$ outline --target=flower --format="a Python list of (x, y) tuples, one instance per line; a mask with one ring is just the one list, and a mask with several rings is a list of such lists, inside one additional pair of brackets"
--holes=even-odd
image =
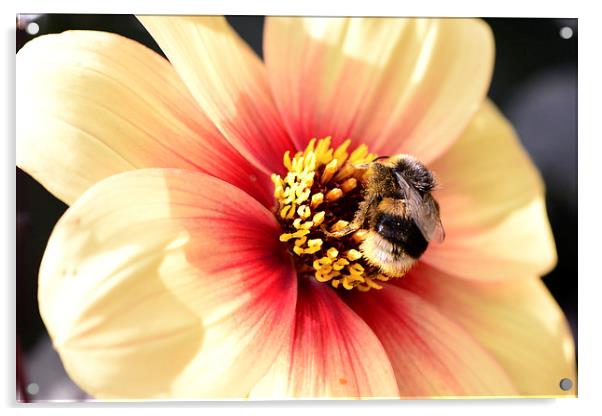
[[(220, 17), (140, 17), (169, 60), (134, 42), (114, 34), (78, 31), (41, 37), (28, 43), (17, 55), (17, 164), (70, 206), (53, 231), (39, 271), (39, 310), (68, 373), (82, 388), (97, 398), (330, 397), (552, 396), (576, 394), (559, 390), (560, 378), (575, 378), (573, 342), (563, 314), (539, 278), (553, 267), (557, 257), (545, 211), (543, 183), (508, 122), (485, 96), (493, 67), (493, 40), (489, 29), (482, 21), (460, 19), (266, 18), (263, 63)], [(352, 280), (334, 284), (320, 264), (299, 261), (324, 252), (328, 239), (311, 242), (301, 230), (315, 230), (322, 221), (312, 196), (299, 185), (300, 205), (282, 215), (287, 171), (317, 172), (317, 164), (300, 163), (301, 156), (320, 157), (341, 146), (319, 166), (324, 177), (330, 159), (406, 153), (416, 157), (436, 173), (441, 187), (435, 192), (447, 236), (443, 244), (432, 244), (407, 275), (358, 290)], [(333, 259), (358, 262), (355, 252), (330, 252)], [(347, 184), (329, 197), (333, 202), (361, 182)], [(289, 185), (311, 183), (297, 175)], [(338, 175), (345, 166), (337, 166), (328, 175)], [(346, 146), (361, 151), (347, 156)]]

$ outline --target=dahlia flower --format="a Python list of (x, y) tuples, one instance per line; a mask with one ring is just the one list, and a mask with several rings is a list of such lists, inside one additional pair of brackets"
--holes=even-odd
[[(574, 396), (576, 390), (561, 391), (559, 380), (575, 377), (574, 344), (565, 318), (539, 277), (555, 267), (556, 252), (546, 213), (542, 180), (508, 122), (486, 95), (493, 67), (494, 45), (491, 31), (483, 21), (468, 19), (331, 18), (266, 18), (262, 62), (221, 17), (146, 16), (139, 18), (170, 61), (121, 35), (77, 30), (33, 39), (17, 55), (17, 164), (69, 206), (50, 237), (39, 273), (39, 309), (68, 375), (95, 398), (272, 398), (295, 397), (369, 398), (475, 396)], [(396, 154), (412, 155), (434, 171), (439, 184), (435, 192), (447, 238), (440, 244), (433, 242), (405, 277), (389, 278), (365, 262), (360, 245), (366, 229), (340, 240), (324, 232), (347, 224), (363, 187), (361, 164)]]

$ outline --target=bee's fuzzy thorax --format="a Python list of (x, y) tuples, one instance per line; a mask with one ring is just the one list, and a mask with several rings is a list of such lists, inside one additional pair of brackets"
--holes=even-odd
[(437, 186), (435, 177), (422, 163), (412, 156), (406, 155), (402, 155), (395, 159), (393, 169), (402, 174), (411, 185), (420, 192), (423, 193), (431, 192)]

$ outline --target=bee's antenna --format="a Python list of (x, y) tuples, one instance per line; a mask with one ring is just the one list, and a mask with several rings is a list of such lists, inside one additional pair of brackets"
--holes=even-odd
[(353, 165), (354, 168), (359, 169), (366, 169), (370, 167), (370, 163), (366, 163), (362, 164), (357, 164)]
[(379, 160), (386, 159), (390, 158), (390, 156), (379, 156), (372, 160), (371, 162), (362, 164), (358, 164), (352, 165), (357, 169), (365, 169), (369, 168), (371, 164)]

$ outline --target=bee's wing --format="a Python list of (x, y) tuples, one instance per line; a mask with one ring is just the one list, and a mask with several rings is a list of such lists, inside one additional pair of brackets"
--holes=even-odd
[(442, 242), (445, 237), (445, 233), (440, 218), (438, 204), (430, 194), (426, 194), (423, 198), (417, 190), (407, 183), (403, 176), (395, 172), (401, 189), (406, 201), (409, 214), (427, 241), (433, 241)]
[(436, 241), (440, 243), (445, 239), (445, 232), (440, 219), (439, 210), (437, 203), (430, 194), (425, 195), (421, 202), (415, 202), (416, 198), (421, 199), (418, 191), (412, 190), (409, 204), (410, 210), (410, 214), (418, 227), (427, 241)]

